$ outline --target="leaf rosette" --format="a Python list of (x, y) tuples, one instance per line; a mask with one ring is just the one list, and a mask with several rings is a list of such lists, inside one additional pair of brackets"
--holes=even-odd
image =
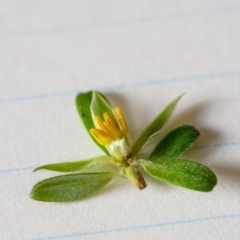
[[(61, 172), (68, 172), (68, 174), (49, 178), (39, 182), (32, 188), (31, 197), (36, 200), (51, 202), (60, 202), (73, 201), (87, 196), (101, 189), (115, 177), (120, 176), (128, 179), (141, 190), (147, 186), (142, 174), (143, 170), (147, 173), (158, 180), (186, 188), (199, 191), (208, 192), (212, 190), (217, 183), (217, 178), (213, 171), (207, 167), (199, 163), (191, 161), (181, 157), (183, 152), (190, 147), (199, 137), (200, 133), (195, 127), (187, 125), (181, 126), (169, 132), (156, 146), (154, 150), (145, 157), (141, 158), (139, 153), (155, 139), (159, 135), (161, 130), (167, 122), (181, 97), (180, 96), (173, 100), (145, 129), (133, 143), (130, 137), (127, 123), (121, 109), (118, 107), (113, 108), (110, 103), (104, 95), (96, 91), (91, 91), (78, 94), (76, 98), (76, 106), (80, 117), (86, 129), (91, 137), (98, 146), (106, 155), (80, 161), (48, 164), (38, 167), (34, 171), (45, 169), (46, 170)], [(85, 172), (90, 168), (104, 163), (109, 163), (115, 165), (118, 170), (114, 170), (109, 172)]]

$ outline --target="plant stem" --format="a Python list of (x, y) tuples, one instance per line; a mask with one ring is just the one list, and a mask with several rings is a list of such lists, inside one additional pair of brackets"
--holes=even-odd
[(130, 165), (130, 166), (123, 168), (123, 175), (128, 178), (131, 182), (141, 190), (142, 190), (147, 187), (147, 185), (141, 173), (138, 169), (139, 168), (133, 165)]

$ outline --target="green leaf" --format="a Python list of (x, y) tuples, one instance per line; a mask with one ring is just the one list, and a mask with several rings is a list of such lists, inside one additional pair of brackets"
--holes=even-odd
[(90, 92), (82, 93), (78, 94), (76, 98), (76, 106), (80, 117), (87, 131), (92, 139), (102, 150), (104, 152), (108, 155), (110, 155), (106, 148), (98, 143), (95, 139), (90, 133), (90, 129), (94, 128), (94, 122), (93, 122), (91, 113), (90, 108), (91, 103), (92, 99), (92, 91), (88, 91)]
[(95, 192), (105, 186), (114, 176), (114, 174), (106, 172), (107, 173), (90, 173), (72, 174), (54, 177), (44, 180), (36, 184), (33, 188), (31, 194), (31, 198), (35, 200), (49, 202), (64, 202), (77, 200), (87, 196)]
[(142, 160), (141, 164), (147, 173), (157, 179), (161, 181), (166, 182), (194, 190), (206, 192), (211, 191), (217, 183), (217, 179), (215, 174), (208, 168), (198, 163), (186, 160), (179, 159), (163, 158), (159, 158), (157, 162), (154, 162), (146, 160)]
[(167, 157), (171, 158), (177, 156), (191, 146), (194, 141), (199, 137), (200, 133), (197, 129), (192, 126), (185, 125), (175, 129), (169, 133), (168, 133), (166, 137), (164, 137), (156, 147), (152, 153), (149, 158), (154, 161), (154, 158), (163, 157)]
[(179, 96), (168, 105), (164, 110), (164, 111), (159, 114), (155, 119), (141, 134), (138, 138), (133, 145), (132, 150), (132, 154), (133, 156), (137, 154), (142, 148), (154, 139), (165, 124), (168, 120), (178, 101), (180, 100), (181, 96)]
[(86, 160), (73, 162), (67, 162), (51, 164), (44, 165), (39, 167), (33, 170), (35, 171), (44, 169), (47, 170), (62, 172), (71, 172), (78, 171), (89, 168), (93, 166), (98, 163), (108, 161), (113, 161), (116, 159), (110, 156), (100, 156), (102, 157), (98, 157)]

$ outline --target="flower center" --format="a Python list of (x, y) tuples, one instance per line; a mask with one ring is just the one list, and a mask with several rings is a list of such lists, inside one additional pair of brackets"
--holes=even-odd
[(89, 131), (95, 139), (96, 139), (98, 143), (106, 147), (108, 146), (113, 142), (117, 140), (125, 138), (128, 133), (128, 127), (120, 108), (116, 107), (115, 109), (116, 117), (113, 115), (109, 116), (109, 114), (105, 112), (103, 115), (104, 121), (102, 120), (100, 116), (95, 116), (95, 124), (97, 128), (93, 128)]

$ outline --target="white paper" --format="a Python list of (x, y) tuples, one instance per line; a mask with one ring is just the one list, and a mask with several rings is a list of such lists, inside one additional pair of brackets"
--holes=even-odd
[[(240, 233), (240, 109), (240, 6), (239, 1), (205, 1), (134, 1), (26, 1), (2, 1), (0, 9), (0, 190), (0, 239), (50, 240), (55, 239), (166, 239), (220, 239), (240, 239)], [(185, 93), (170, 121), (162, 132), (163, 135), (178, 125), (189, 124), (193, 125), (201, 131), (201, 135), (191, 150), (186, 152), (186, 158), (208, 165), (218, 176), (218, 184), (211, 193), (204, 193), (193, 191), (163, 183), (146, 176), (148, 187), (141, 192), (126, 179), (117, 178), (96, 194), (85, 199), (69, 203), (45, 203), (32, 200), (29, 194), (34, 184), (45, 178), (58, 174), (46, 171), (32, 172), (34, 167), (49, 163), (80, 160), (103, 154), (88, 136), (75, 108), (76, 93), (94, 89), (104, 92), (114, 105), (121, 107), (126, 117), (133, 140), (168, 103), (180, 94)]]

